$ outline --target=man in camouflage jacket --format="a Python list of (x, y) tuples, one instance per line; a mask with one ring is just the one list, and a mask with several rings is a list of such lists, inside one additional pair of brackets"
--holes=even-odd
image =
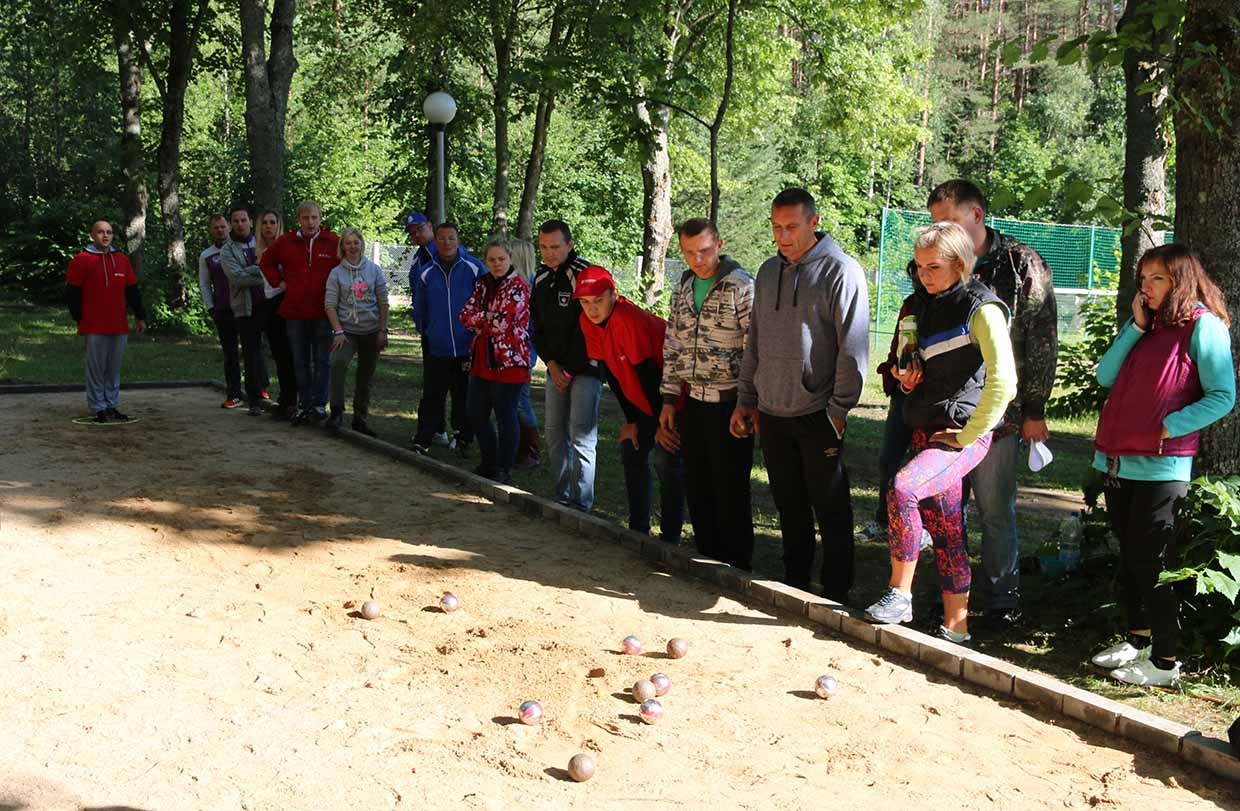
[(1054, 386), (1058, 353), (1057, 310), (1051, 271), (1043, 258), (1032, 248), (985, 225), (986, 201), (978, 187), (967, 180), (951, 180), (939, 185), (931, 193), (927, 205), (934, 221), (953, 221), (963, 226), (973, 239), (978, 259), (973, 273), (1007, 305), (1011, 314), (1010, 333), (1018, 376), (1018, 391), (995, 434), (987, 457), (971, 473), (968, 480), (981, 515), (983, 568), (991, 587), (986, 619), (1000, 627), (1019, 619), (1019, 544), (1016, 528), (1016, 477), (1020, 442), (1045, 441), (1049, 435), (1045, 420), (1045, 406)]
[(733, 260), (721, 252), (723, 245), (714, 222), (704, 218), (686, 220), (679, 230), (679, 244), (688, 267), (673, 291), (663, 350), (662, 407), (659, 436), (683, 452), (686, 492), (697, 548), (702, 554), (749, 570), (754, 541), (751, 506), (750, 479), (754, 446), (753, 436), (737, 438), (729, 431), (729, 422), (736, 403), (739, 374), (752, 310), (754, 279)]

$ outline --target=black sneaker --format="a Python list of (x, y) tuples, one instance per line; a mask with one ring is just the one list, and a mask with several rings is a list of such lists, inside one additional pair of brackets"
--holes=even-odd
[(257, 404), (249, 406), (248, 413), (251, 416), (262, 416), (263, 412), (262, 406)]
[(337, 434), (343, 427), (343, 416), (340, 414), (333, 414), (323, 422), (325, 429)]
[(980, 627), (991, 634), (1002, 633), (1020, 624), (1023, 619), (1023, 613), (1019, 607), (1004, 609), (994, 609), (986, 611), (979, 621)]
[(294, 428), (307, 422), (310, 418), (311, 412), (303, 409), (298, 409), (290, 418), (290, 423)]
[(449, 448), (455, 452), (461, 460), (467, 460), (471, 457), (470, 447), (470, 443), (455, 438)]
[(120, 412), (115, 408), (109, 408), (104, 412), (113, 422), (127, 422), (132, 421), (130, 417)]
[(416, 441), (411, 443), (411, 449), (415, 454), (423, 456), (429, 456), (430, 452), (429, 446), (420, 443)]
[(296, 406), (278, 406), (272, 411), (271, 418), (275, 421), (289, 421), (296, 412)]
[(354, 420), (351, 425), (351, 429), (355, 432), (371, 437), (376, 437), (377, 435), (375, 431), (369, 427), (365, 421)]
[(93, 422), (97, 424), (107, 424), (109, 421), (109, 410), (105, 409), (94, 413)]
[(308, 412), (308, 419), (313, 422), (316, 426), (322, 426), (327, 421), (328, 417), (326, 410), (321, 408), (316, 408)]

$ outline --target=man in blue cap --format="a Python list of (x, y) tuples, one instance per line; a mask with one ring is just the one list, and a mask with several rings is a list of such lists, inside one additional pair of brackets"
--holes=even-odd
[[(412, 310), (416, 312), (417, 304), (414, 299), (417, 289), (416, 278), (424, 269), (433, 263), (437, 256), (437, 251), (434, 239), (434, 228), (428, 217), (422, 211), (414, 210), (405, 218), (404, 226), (413, 246), (404, 263), (408, 276)], [(448, 446), (450, 439), (442, 423), (433, 434), (433, 443)], [(422, 343), (423, 369), (427, 369), (427, 350), (428, 344), (424, 339)]]

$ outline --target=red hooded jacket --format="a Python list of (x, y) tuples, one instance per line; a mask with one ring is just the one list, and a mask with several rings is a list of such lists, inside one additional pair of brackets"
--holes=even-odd
[(111, 247), (105, 253), (91, 245), (76, 256), (69, 264), (66, 281), (68, 286), (81, 288), (81, 315), (77, 334), (128, 334), (129, 328), (126, 306), (126, 289), (139, 283), (127, 255)]
[(288, 320), (317, 320), (326, 318), (324, 307), (327, 280), (332, 270), (340, 261), (338, 254), (338, 235), (321, 228), (317, 235), (307, 240), (299, 230), (288, 232), (281, 236), (264, 251), (259, 263), (262, 273), (271, 286), (276, 287), (283, 281), (286, 287), (278, 315)]
[(609, 371), (619, 384), (625, 397), (648, 416), (657, 416), (654, 406), (659, 404), (650, 404), (634, 366), (652, 359), (661, 370), (663, 363), (663, 347), (666, 325), (665, 320), (642, 309), (624, 297), (620, 296), (611, 315), (603, 326), (594, 325), (583, 312), (580, 319), (589, 358), (604, 361)]

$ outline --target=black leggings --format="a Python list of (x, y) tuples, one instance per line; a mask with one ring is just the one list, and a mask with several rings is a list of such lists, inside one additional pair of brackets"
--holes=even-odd
[(1172, 585), (1158, 585), (1158, 574), (1177, 565), (1177, 543), (1180, 531), (1178, 519), (1179, 506), (1187, 492), (1187, 483), (1171, 481), (1159, 482), (1138, 481), (1120, 478), (1105, 488), (1107, 511), (1111, 526), (1119, 539), (1121, 555), (1121, 583), (1129, 631), (1152, 629), (1152, 655), (1159, 658), (1175, 659), (1178, 638), (1178, 601)]

